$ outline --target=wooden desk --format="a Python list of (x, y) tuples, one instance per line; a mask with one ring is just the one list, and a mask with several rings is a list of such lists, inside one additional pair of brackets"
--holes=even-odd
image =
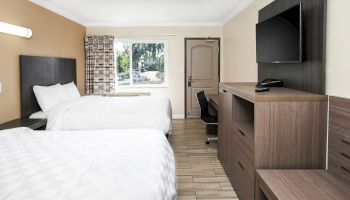
[(207, 96), (209, 101), (209, 105), (210, 103), (216, 110), (217, 112), (219, 109), (219, 104), (220, 106), (219, 99), (219, 95), (215, 94), (208, 94)]
[(350, 196), (350, 190), (349, 186), (341, 182), (332, 176), (324, 170), (257, 170), (257, 191), (256, 200), (268, 199), (269, 200), (301, 200), (299, 199), (308, 200), (333, 199), (342, 200), (348, 200)]

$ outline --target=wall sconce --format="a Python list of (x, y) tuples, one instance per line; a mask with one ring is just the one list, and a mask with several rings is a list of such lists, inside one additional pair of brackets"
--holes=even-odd
[(32, 34), (32, 30), (28, 28), (18, 26), (10, 24), (4, 22), (0, 22), (0, 33), (4, 33), (18, 36), (26, 38), (31, 38)]

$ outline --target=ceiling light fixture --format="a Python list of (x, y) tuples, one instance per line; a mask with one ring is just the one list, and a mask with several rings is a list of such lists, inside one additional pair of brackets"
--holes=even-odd
[(18, 36), (26, 38), (31, 38), (32, 34), (32, 30), (31, 29), (19, 26), (10, 24), (4, 22), (0, 22), (0, 33), (4, 33)]

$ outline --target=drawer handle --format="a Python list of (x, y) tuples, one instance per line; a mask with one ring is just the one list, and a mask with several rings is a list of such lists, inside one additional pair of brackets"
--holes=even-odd
[(350, 173), (350, 170), (343, 166), (341, 166), (341, 169), (349, 173)]
[(239, 160), (238, 164), (242, 170), (245, 170), (243, 166)]
[(243, 136), (245, 136), (245, 133), (241, 130), (239, 128), (239, 133)]
[(350, 156), (342, 152), (341, 153), (342, 156), (348, 158), (346, 159), (350, 159)]
[(340, 141), (348, 145), (350, 145), (350, 142), (347, 141), (343, 139)]

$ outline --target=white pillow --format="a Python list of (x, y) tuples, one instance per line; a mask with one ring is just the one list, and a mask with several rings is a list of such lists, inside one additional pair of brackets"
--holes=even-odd
[(73, 83), (75, 82), (73, 82), (66, 84), (62, 85), (68, 95), (69, 98), (72, 99), (76, 99), (81, 97), (79, 92), (75, 84)]
[(42, 111), (37, 111), (39, 112), (36, 112), (30, 115), (29, 118), (30, 119), (47, 119), (47, 114)]
[(34, 86), (33, 89), (35, 95), (38, 103), (41, 108), (43, 112), (46, 112), (53, 108), (57, 104), (62, 102), (68, 100), (69, 98), (66, 91), (64, 89), (61, 84), (55, 84), (57, 85), (47, 86)]

